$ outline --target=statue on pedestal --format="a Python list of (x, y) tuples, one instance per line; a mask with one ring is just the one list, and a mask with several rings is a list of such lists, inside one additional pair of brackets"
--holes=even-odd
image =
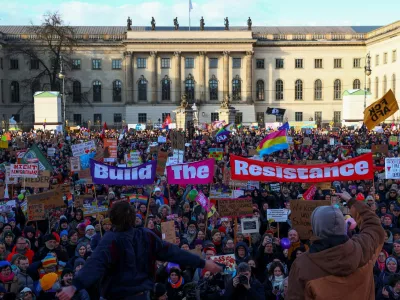
[(229, 30), (229, 21), (227, 16), (224, 20), (225, 30)]
[(179, 30), (179, 26), (178, 19), (177, 17), (172, 21), (174, 22), (174, 26), (175, 30)]
[(203, 31), (204, 31), (205, 21), (204, 23), (204, 19), (205, 18), (201, 17), (200, 24), (200, 30)]
[(230, 98), (229, 95), (226, 95), (221, 104), (220, 108), (223, 109), (228, 109), (230, 108), (229, 101)]
[(132, 25), (132, 21), (128, 15), (127, 24), (127, 30), (130, 31), (132, 30), (131, 25)]
[(252, 29), (252, 21), (250, 17), (249, 17), (247, 21), (248, 29), (250, 32)]
[(187, 98), (186, 94), (183, 94), (181, 97), (181, 101), (180, 108), (182, 108), (186, 109), (188, 105)]
[(155, 29), (156, 22), (155, 21), (154, 17), (152, 17), (151, 24), (151, 28), (153, 32)]

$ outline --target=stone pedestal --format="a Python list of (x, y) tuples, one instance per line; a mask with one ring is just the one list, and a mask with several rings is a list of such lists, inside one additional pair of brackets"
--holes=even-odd
[(189, 127), (187, 126), (188, 121), (193, 121), (193, 112), (191, 108), (182, 108), (180, 107), (175, 110), (172, 112), (176, 113), (176, 126), (177, 130), (181, 129), (185, 130)]
[(219, 114), (219, 121), (225, 121), (226, 124), (233, 123), (235, 122), (235, 119), (236, 109), (235, 109), (231, 107), (229, 108), (221, 108), (218, 110), (217, 111)]

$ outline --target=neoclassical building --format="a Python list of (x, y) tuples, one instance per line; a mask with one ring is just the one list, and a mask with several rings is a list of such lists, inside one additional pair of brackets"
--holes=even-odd
[[(366, 26), (280, 27), (231, 27), (227, 30), (223, 27), (192, 27), (190, 31), (184, 26), (175, 31), (173, 27), (142, 27), (80, 26), (74, 27), (76, 37), (79, 41), (73, 52), (73, 68), (66, 73), (66, 118), (70, 124), (82, 125), (103, 123), (114, 124), (159, 123), (169, 113), (174, 120), (174, 111), (180, 102), (182, 94), (186, 94), (189, 103), (196, 102), (199, 110), (199, 123), (208, 123), (218, 119), (217, 111), (223, 98), (228, 94), (232, 105), (237, 109), (236, 118), (237, 123), (272, 122), (277, 118), (265, 114), (267, 107), (286, 108), (285, 119), (291, 121), (307, 121), (312, 119), (323, 123), (340, 122), (342, 118), (342, 95), (345, 90), (368, 88), (374, 99), (380, 97), (390, 88), (396, 93), (399, 89), (400, 64), (397, 53), (400, 48), (400, 21), (381, 27)], [(37, 82), (31, 87), (22, 86), (21, 82), (33, 72), (37, 72), (36, 63), (21, 56), (8, 56), (4, 50), (8, 44), (22, 39), (35, 42), (36, 37), (29, 33), (29, 28), (25, 26), (0, 26), (0, 120), (8, 120), (13, 114), (17, 121), (33, 122), (32, 92), (46, 89), (46, 82)], [(366, 76), (364, 68), (368, 52), (371, 58), (371, 74)]]

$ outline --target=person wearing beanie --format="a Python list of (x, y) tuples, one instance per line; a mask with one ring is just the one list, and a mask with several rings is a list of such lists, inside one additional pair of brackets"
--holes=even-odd
[(185, 283), (185, 281), (183, 277), (180, 269), (176, 268), (171, 268), (169, 274), (167, 284), (166, 286), (168, 299), (175, 300), (182, 300), (184, 297), (183, 290)]
[(91, 244), (90, 243), (91, 239), (93, 238), (95, 234), (96, 234), (95, 229), (93, 225), (87, 225), (85, 228), (85, 236), (79, 239), (78, 242), (79, 243)]
[(61, 231), (65, 230), (69, 231), (70, 229), (70, 225), (69, 227), (68, 221), (66, 216), (62, 215), (60, 218), (59, 225), (57, 232), (61, 232)]
[(77, 230), (79, 239), (83, 238), (84, 237), (85, 237), (86, 232), (85, 228), (86, 230), (86, 226), (85, 223), (81, 223), (77, 225), (76, 230)]
[(3, 238), (6, 248), (7, 251), (12, 252), (13, 249), (15, 245), (14, 244), (15, 235), (11, 232), (13, 231), (6, 230), (8, 231), (4, 231), (2, 235), (3, 235)]
[(66, 249), (67, 249), (68, 245), (68, 231), (66, 230), (62, 230), (60, 233), (60, 245)]
[(245, 262), (247, 263), (250, 257), (249, 250), (247, 244), (243, 242), (240, 242), (236, 244), (235, 251), (235, 257), (236, 263), (237, 265), (241, 263), (241, 262)]
[(0, 261), (0, 285), (1, 285), (5, 288), (7, 292), (16, 293), (14, 294), (18, 293), (18, 279), (14, 272), (12, 271), (11, 264), (7, 261)]
[(26, 240), (24, 237), (20, 236), (16, 241), (16, 245), (14, 247), (12, 252), (8, 255), (7, 259), (10, 263), (14, 255), (19, 254), (20, 254), (28, 258), (30, 265), (33, 261), (34, 253), (30, 248), (29, 250), (28, 245)]
[(320, 206), (313, 210), (311, 217), (311, 224), (315, 240), (308, 251), (297, 257), (291, 267), (289, 277), (289, 288), (285, 299), (304, 299), (305, 295), (313, 295), (313, 298), (322, 299), (360, 299), (371, 300), (375, 299), (375, 288), (373, 276), (373, 268), (377, 257), (382, 248), (384, 241), (384, 231), (381, 225), (379, 217), (362, 201), (358, 201), (346, 192), (336, 194), (346, 202), (351, 214), (359, 228), (359, 232), (350, 239), (347, 235), (343, 214), (339, 209), (332, 206)]
[(82, 268), (85, 264), (85, 260), (82, 258), (77, 258), (74, 262), (73, 269), (75, 273), (76, 274), (79, 270), (83, 269)]
[(59, 261), (66, 262), (68, 261), (68, 255), (67, 251), (57, 244), (57, 238), (59, 238), (58, 234), (57, 237), (52, 234), (48, 234), (43, 236), (43, 241), (45, 245), (38, 250), (39, 251), (35, 253), (33, 260), (35, 262), (40, 261), (45, 258), (48, 254), (50, 252), (55, 252)]
[(23, 233), (23, 236), (29, 240), (31, 244), (31, 250), (35, 252), (38, 250), (38, 246), (37, 248), (36, 243), (37, 240), (35, 236), (35, 228), (31, 226), (25, 226)]
[(61, 288), (61, 284), (59, 283), (58, 278), (59, 276), (55, 273), (49, 273), (45, 275), (40, 279), (39, 284), (40, 290), (38, 295), (38, 299), (48, 300), (53, 299), (55, 299), (56, 294), (59, 289)]
[(21, 289), (18, 295), (18, 298), (16, 299), (29, 300), (34, 300), (37, 298), (34, 295), (33, 290), (34, 289), (29, 287), (25, 287)]

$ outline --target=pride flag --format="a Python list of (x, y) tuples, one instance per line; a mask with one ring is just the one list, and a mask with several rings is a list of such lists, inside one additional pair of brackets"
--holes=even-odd
[(286, 132), (285, 128), (284, 130), (281, 130), (274, 132), (271, 133), (264, 138), (257, 147), (257, 153), (258, 151), (261, 158), (264, 155), (268, 155), (274, 152), (286, 149), (288, 149), (289, 146), (287, 142)]
[(127, 195), (130, 201), (130, 203), (138, 203), (147, 205), (148, 201), (148, 197), (143, 195), (133, 194), (129, 194), (131, 195)]

